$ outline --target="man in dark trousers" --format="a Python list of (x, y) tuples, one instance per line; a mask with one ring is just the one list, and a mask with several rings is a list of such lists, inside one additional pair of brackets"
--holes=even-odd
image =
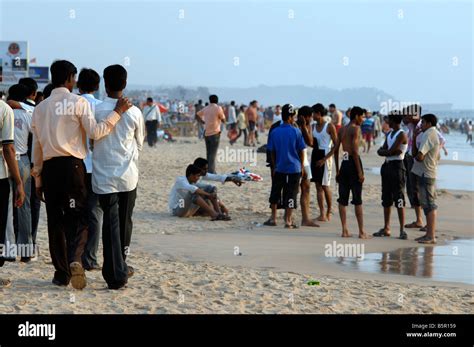
[(46, 203), (50, 252), (55, 271), (52, 283), (59, 286), (67, 286), (70, 281), (75, 289), (83, 289), (86, 285), (86, 279), (81, 259), (87, 239), (88, 222), (87, 215), (87, 201), (86, 172), (83, 160), (86, 156), (86, 138), (97, 140), (109, 134), (120, 120), (122, 113), (132, 106), (130, 100), (120, 99), (108, 117), (99, 123), (96, 122), (89, 103), (85, 98), (72, 93), (76, 80), (77, 69), (70, 61), (60, 60), (52, 64), (50, 70), (54, 88), (50, 96), (35, 108), (32, 119), (34, 168), (32, 174), (35, 178), (38, 197)]

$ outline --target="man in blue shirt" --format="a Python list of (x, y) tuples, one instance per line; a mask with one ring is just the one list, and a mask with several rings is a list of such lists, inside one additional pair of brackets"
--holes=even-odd
[(282, 109), (282, 118), (283, 124), (272, 131), (269, 137), (267, 145), (267, 150), (271, 152), (272, 172), (273, 178), (271, 192), (269, 201), (271, 205), (272, 214), (270, 219), (265, 222), (264, 225), (276, 226), (276, 219), (277, 207), (280, 202), (285, 209), (285, 227), (293, 229), (297, 227), (292, 218), (292, 210), (296, 208), (297, 197), (302, 170), (303, 160), (303, 151), (306, 147), (301, 131), (293, 125), (296, 113), (292, 104), (285, 104)]

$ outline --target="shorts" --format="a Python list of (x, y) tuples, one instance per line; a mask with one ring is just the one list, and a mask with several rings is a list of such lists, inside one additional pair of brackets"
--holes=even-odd
[(382, 192), (382, 207), (390, 207), (395, 204), (396, 208), (403, 208), (405, 205), (404, 189), (405, 185), (405, 168), (404, 164), (402, 160), (395, 160), (391, 161), (388, 161), (383, 164), (381, 168)]
[[(172, 210), (172, 216), (185, 217), (190, 217), (196, 214), (200, 208), (200, 206), (196, 204), (197, 199), (200, 195), (196, 193), (189, 193), (185, 196), (184, 201), (184, 206), (179, 206)], [(207, 185), (201, 189), (208, 193), (212, 193), (216, 192), (217, 188), (211, 185)]]
[(322, 165), (321, 167), (317, 167), (316, 164), (317, 162), (325, 157), (325, 150), (313, 149), (311, 160), (311, 167), (312, 177), (311, 181), (317, 183), (322, 184), (323, 179), (325, 170), (326, 170), (326, 165)]
[(363, 139), (367, 142), (371, 142), (373, 139), (373, 133), (369, 132), (370, 133), (366, 133), (362, 134)]
[(249, 131), (255, 131), (256, 127), (256, 122), (254, 121), (250, 121), (248, 122), (249, 124), (249, 128), (248, 126)]
[(297, 197), (299, 189), (300, 177), (301, 179), (301, 173), (284, 174), (284, 173), (275, 172), (273, 177), (270, 198), (269, 200), (270, 204), (275, 204), (280, 205), (284, 208), (297, 209)]
[[(356, 205), (362, 205), (362, 184), (363, 183), (359, 182), (358, 175), (354, 160), (351, 155), (347, 160), (343, 160), (342, 162), (338, 180), (339, 187), (338, 188), (339, 196), (337, 200), (339, 204), (346, 206), (348, 205), (349, 195), (352, 191), (352, 199), (351, 204)], [(363, 171), (361, 159), (359, 157), (359, 162)]]
[(436, 178), (430, 178), (423, 176), (418, 176), (418, 186), (420, 202), (426, 216), (432, 211), (436, 210), (437, 206), (435, 202), (436, 200), (436, 189), (435, 184)]
[(406, 171), (406, 190), (408, 198), (412, 207), (420, 206), (418, 187), (417, 180), (418, 182), (419, 177), (411, 172), (413, 166), (414, 160), (412, 156), (408, 154), (405, 154), (404, 162)]

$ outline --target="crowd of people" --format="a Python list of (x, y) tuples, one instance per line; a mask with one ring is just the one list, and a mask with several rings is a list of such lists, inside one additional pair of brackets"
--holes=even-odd
[[(70, 61), (59, 60), (50, 65), (52, 83), (40, 92), (34, 79), (26, 78), (9, 88), (7, 102), (0, 101), (0, 127), (2, 150), (0, 157), (0, 244), (25, 245), (19, 255), (22, 262), (34, 261), (38, 256), (36, 237), (41, 202), (45, 203), (50, 254), (54, 267), (53, 284), (81, 289), (87, 285), (85, 270), (100, 270), (109, 289), (121, 289), (135, 272), (127, 263), (133, 227), (133, 211), (137, 195), (138, 173), (138, 157), (145, 139), (151, 148), (157, 144), (157, 130), (163, 118), (158, 106), (150, 96), (141, 111), (123, 94), (127, 84), (127, 71), (122, 65), (111, 65), (103, 70), (103, 79), (107, 96), (102, 101), (95, 98), (101, 79), (96, 71), (85, 68), (81, 70), (76, 81), (77, 69)], [(440, 150), (446, 142), (437, 128), (437, 117), (432, 114), (423, 114), (420, 105), (413, 105), (391, 113), (383, 118), (356, 105), (343, 113), (333, 103), (327, 108), (320, 103), (298, 107), (288, 104), (264, 108), (254, 99), (247, 105), (238, 106), (234, 101), (221, 107), (218, 95), (210, 95), (207, 105), (200, 100), (194, 107), (195, 117), (206, 146), (206, 158), (196, 158), (177, 179), (169, 194), (169, 211), (176, 217), (208, 216), (214, 221), (228, 221), (232, 218), (212, 182), (233, 182), (239, 187), (243, 182), (235, 176), (217, 173), (216, 156), (223, 130), (227, 128), (231, 146), (243, 135), (244, 146), (255, 147), (259, 142), (259, 133), (269, 127), (268, 141), (265, 148), (271, 177), (270, 216), (264, 225), (277, 226), (277, 209), (284, 209), (284, 227), (290, 229), (299, 228), (294, 217), (299, 193), (303, 226), (319, 227), (321, 222), (331, 222), (333, 212), (332, 187), (333, 165), (338, 186), (338, 204), (343, 238), (351, 236), (347, 223), (346, 211), (351, 193), (361, 239), (391, 236), (390, 219), (392, 205), (397, 209), (400, 227), (399, 239), (408, 239), (407, 228), (423, 228), (425, 235), (416, 239), (420, 243), (436, 243), (436, 199), (435, 182)], [(367, 153), (380, 134), (386, 136), (376, 154), (386, 159), (381, 169), (384, 227), (370, 236), (364, 228), (362, 203), (364, 178), (363, 164), (359, 153), (362, 142)], [(312, 220), (310, 211), (311, 181), (315, 184), (319, 216)], [(414, 222), (405, 224), (405, 189), (416, 218)], [(103, 266), (99, 266), (97, 255), (101, 232), (103, 244)], [(4, 253), (0, 259), (0, 266), (6, 261), (16, 261), (16, 255), (9, 256)], [(9, 286), (10, 280), (1, 278), (1, 286)], [(422, 218), (422, 209), (426, 217), (426, 226)]]

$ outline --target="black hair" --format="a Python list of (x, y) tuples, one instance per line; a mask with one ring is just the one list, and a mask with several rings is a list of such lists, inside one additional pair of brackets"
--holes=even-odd
[(281, 105), (278, 104), (274, 107), (277, 108), (281, 108)]
[(32, 78), (27, 77), (19, 79), (18, 83), (23, 85), (27, 87), (27, 96), (29, 96), (35, 93), (38, 89), (38, 85), (36, 81)]
[(199, 99), (198, 102), (198, 104), (202, 104), (202, 99)]
[(116, 65), (111, 65), (105, 68), (103, 73), (104, 81), (105, 85), (108, 90), (112, 92), (116, 92), (124, 90), (126, 86), (127, 78), (127, 71), (122, 65), (114, 64)]
[(333, 103), (332, 103), (328, 106), (331, 108), (332, 106), (332, 108), (336, 108), (336, 105)]
[(206, 165), (208, 165), (208, 160), (205, 159), (201, 157), (198, 158), (194, 160), (193, 165), (202, 169)]
[(53, 84), (49, 83), (51, 84), (46, 85), (43, 90), (44, 99), (48, 98), (51, 94), (51, 93), (54, 88)]
[(201, 169), (194, 165), (195, 164), (191, 164), (187, 166), (186, 171), (186, 177), (189, 177), (191, 175), (199, 174), (201, 173)]
[(100, 81), (100, 77), (98, 73), (94, 70), (93, 69), (83, 68), (80, 72), (78, 77), (77, 86), (79, 88), (85, 93), (89, 93), (97, 91), (99, 88)]
[(438, 121), (436, 116), (433, 114), (426, 114), (421, 117), (425, 122), (429, 122), (431, 125), (432, 126), (436, 126)]
[(153, 102), (153, 98), (149, 97), (145, 100), (148, 102)]
[(294, 106), (290, 104), (285, 104), (282, 108), (282, 119), (284, 122), (288, 120), (291, 116), (295, 115), (295, 113)]
[(396, 124), (400, 124), (402, 121), (403, 120), (403, 116), (398, 112), (392, 112), (388, 115), (388, 119)]
[(351, 109), (350, 118), (351, 121), (355, 119), (358, 116), (360, 116), (364, 114), (364, 109), (361, 108), (357, 106), (353, 106)]
[(239, 109), (241, 111), (245, 111), (245, 106), (243, 105), (241, 105)]
[(217, 104), (218, 102), (218, 96), (213, 94), (214, 95), (210, 95), (209, 98), (209, 102), (212, 103)]
[(27, 97), (28, 95), (29, 97), (28, 91), (29, 91), (28, 87), (22, 84), (16, 84), (11, 86), (8, 90), (8, 100), (13, 100), (19, 102), (25, 101)]
[(52, 84), (56, 87), (65, 84), (68, 79), (73, 75), (77, 74), (77, 70), (75, 66), (71, 62), (64, 60), (58, 60), (53, 62), (50, 68)]
[(323, 104), (319, 103), (317, 103), (311, 107), (312, 112), (316, 113), (320, 113), (322, 115), (320, 116), (325, 116), (327, 113), (327, 111)]
[(298, 115), (305, 116), (311, 116), (312, 114), (312, 108), (309, 106), (306, 105), (299, 108), (298, 113)]
[(251, 104), (252, 106), (256, 104), (257, 102), (257, 100), (253, 100), (250, 102), (250, 106)]
[(231, 105), (234, 106), (235, 105), (235, 101), (231, 101)]

